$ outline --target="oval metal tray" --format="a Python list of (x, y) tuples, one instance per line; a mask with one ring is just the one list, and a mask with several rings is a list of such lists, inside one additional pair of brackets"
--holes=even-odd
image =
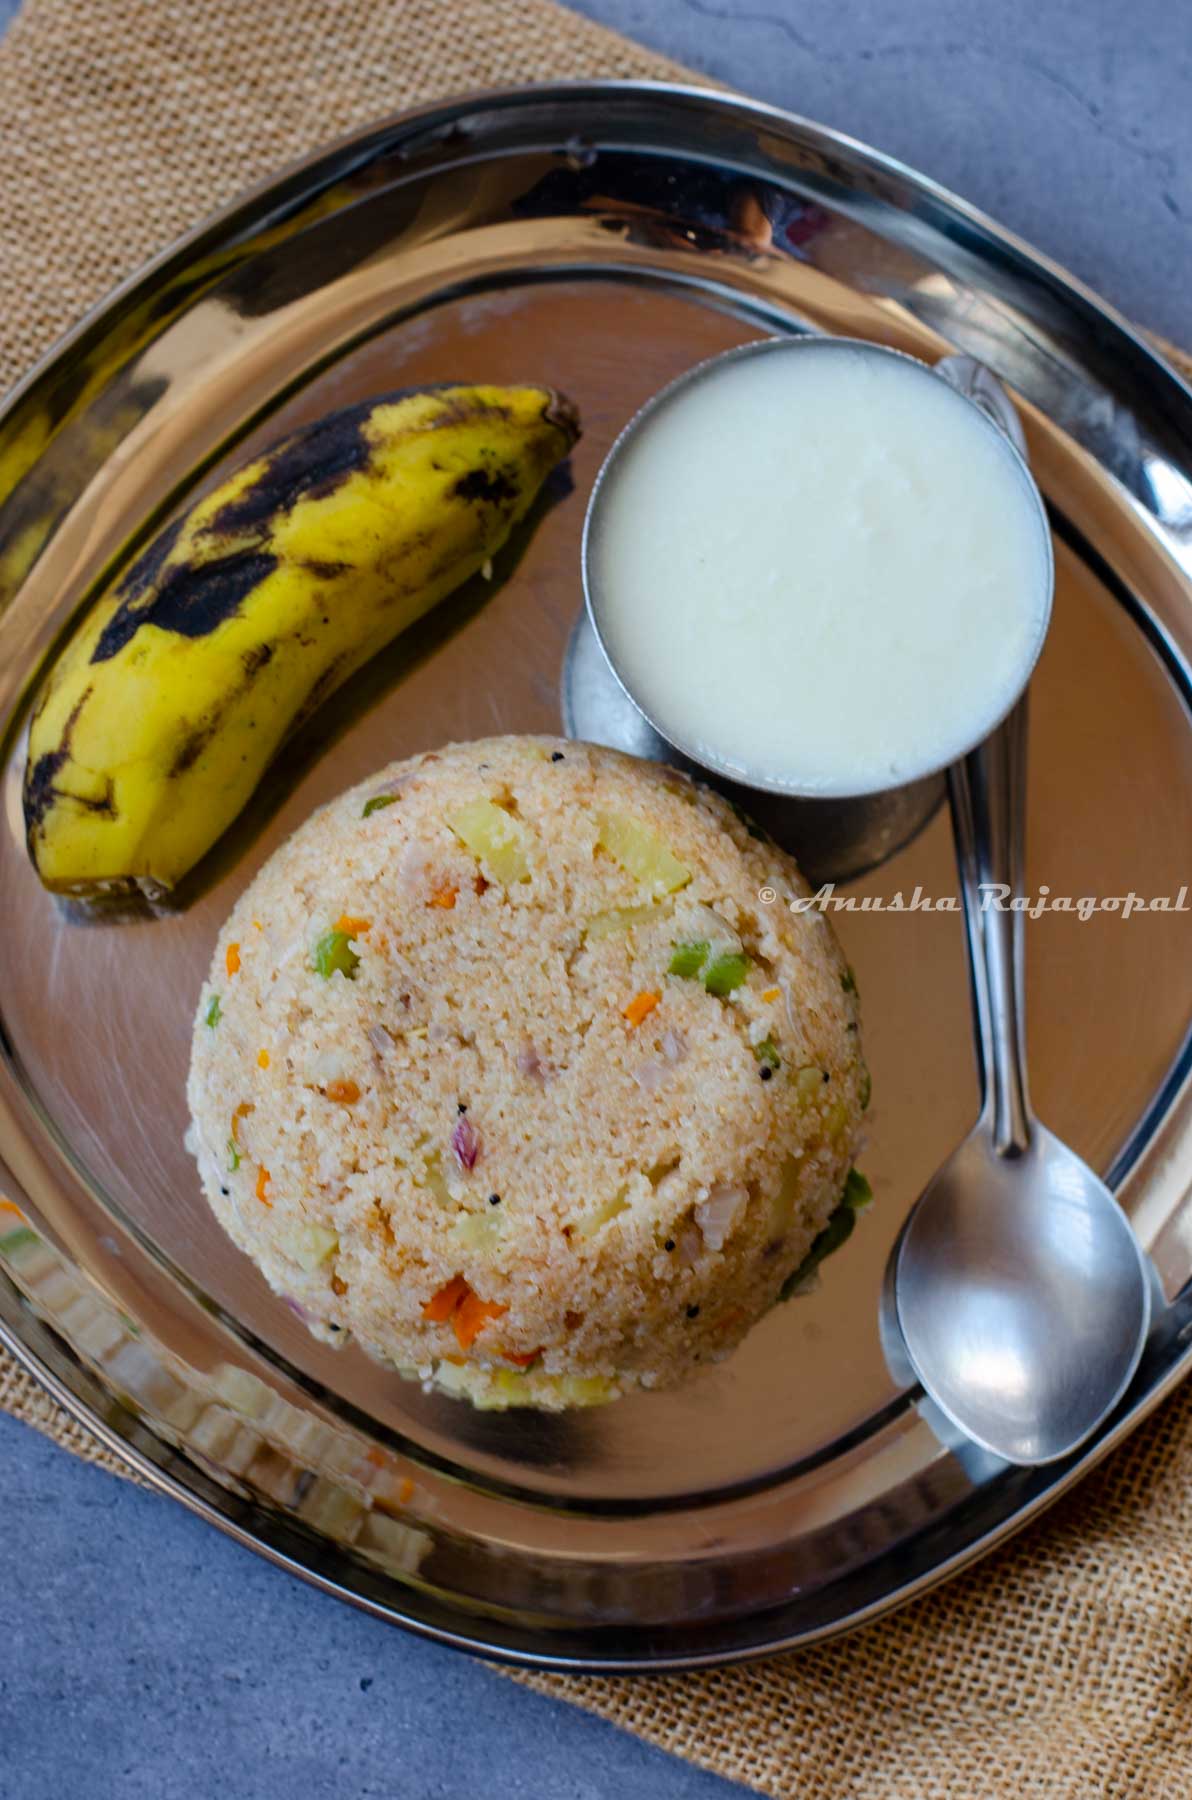
[[(875, 1095), (866, 1164), (879, 1200), (812, 1297), (774, 1311), (733, 1358), (680, 1390), (567, 1417), (481, 1414), (313, 1342), (213, 1224), (182, 1146), (189, 1018), (219, 920), (266, 856), (318, 802), (405, 751), (498, 730), (558, 730), (560, 669), (580, 602), (578, 547), (586, 493), (609, 442), (645, 397), (694, 361), (760, 333), (817, 330), (871, 337), (928, 358), (956, 348), (981, 356), (1017, 393), (1057, 536), (1056, 624), (1034, 684), (1029, 883), (1061, 896), (1180, 896), (1192, 843), (1192, 397), (1162, 360), (1092, 297), (956, 200), (868, 149), (783, 114), (692, 89), (591, 84), (477, 97), (391, 121), (295, 168), (206, 225), (107, 302), (31, 376), (0, 417), (0, 716), (5, 721), (0, 1179), (15, 1212), (0, 1218), (0, 1337), (57, 1395), (151, 1479), (235, 1535), (333, 1592), (442, 1640), (542, 1666), (669, 1669), (759, 1654), (838, 1631), (894, 1605), (980, 1554), (1049, 1502), (1137, 1423), (1192, 1362), (1192, 1106), (1187, 1089), (1192, 935), (1187, 911), (1043, 915), (1028, 924), (1030, 1050), (1040, 1113), (1115, 1183), (1154, 1259), (1165, 1300), (1137, 1382), (1100, 1439), (1066, 1466), (1014, 1471), (939, 1435), (919, 1393), (893, 1380), (879, 1342), (878, 1297), (886, 1256), (907, 1206), (972, 1118), (975, 1094), (959, 919), (908, 902), (955, 892), (946, 818), (847, 894), (903, 900), (903, 910), (843, 911), (836, 919), (860, 982)], [(23, 709), (43, 659), (93, 591), (197, 485), (283, 428), (371, 392), (441, 378), (551, 381), (580, 402), (586, 436), (490, 585), (463, 590), (353, 682), (295, 742), (177, 908), (93, 920), (46, 897), (24, 859), (19, 802)]]

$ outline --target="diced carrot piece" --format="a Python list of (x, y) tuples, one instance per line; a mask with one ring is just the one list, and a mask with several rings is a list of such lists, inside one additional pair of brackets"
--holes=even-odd
[(487, 1323), (504, 1315), (509, 1310), (505, 1304), (481, 1300), (462, 1275), (457, 1275), (437, 1291), (422, 1309), (423, 1318), (434, 1323), (452, 1322), (456, 1338), (461, 1350), (467, 1351)]
[(781, 988), (775, 987), (764, 991), (761, 997), (765, 1003), (772, 1003), (781, 997)]
[(244, 1102), (239, 1105), (233, 1113), (231, 1123), (231, 1137), (234, 1143), (239, 1143), (238, 1127), (240, 1119), (247, 1116), (255, 1109), (252, 1103)]
[(446, 1322), (472, 1290), (463, 1275), (457, 1275), (446, 1283), (423, 1305), (422, 1315), (425, 1320), (436, 1323)]
[(337, 920), (334, 929), (350, 938), (356, 937), (369, 931), (371, 927), (371, 921), (366, 918), (353, 916), (344, 914)]
[(19, 1218), (25, 1218), (22, 1210), (12, 1201), (4, 1197), (0, 1197), (0, 1213), (7, 1213), (12, 1214)]
[(267, 1069), (270, 1065), (270, 1055), (267, 1049), (263, 1048), (258, 1052), (257, 1062), (260, 1069)]
[(541, 1353), (541, 1346), (527, 1353), (516, 1353), (506, 1350), (500, 1352), (503, 1359), (520, 1368), (525, 1368), (532, 1364)]
[(268, 1198), (267, 1191), (271, 1181), (270, 1171), (262, 1165), (258, 1170), (255, 1188), (256, 1198), (267, 1207), (272, 1207), (272, 1201)]
[(622, 1009), (623, 1015), (634, 1028), (640, 1025), (649, 1014), (661, 1003), (661, 993), (644, 990), (638, 994)]
[(234, 977), (239, 971), (241, 966), (240, 951), (240, 946), (238, 942), (230, 942), (227, 947), (225, 957), (226, 972), (229, 978)]
[(353, 1079), (329, 1081), (325, 1087), (326, 1096), (333, 1101), (345, 1105), (351, 1105), (360, 1099), (360, 1090), (358, 1085)]
[(398, 1502), (405, 1505), (413, 1498), (415, 1490), (414, 1482), (405, 1477), (401, 1482), (398, 1491)]
[(431, 907), (447, 910), (454, 908), (459, 890), (458, 886), (446, 885), (433, 892), (427, 904)]
[(495, 1302), (483, 1300), (470, 1291), (452, 1315), (452, 1322), (458, 1344), (463, 1351), (468, 1351), (478, 1335), (487, 1323), (508, 1313), (508, 1306)]

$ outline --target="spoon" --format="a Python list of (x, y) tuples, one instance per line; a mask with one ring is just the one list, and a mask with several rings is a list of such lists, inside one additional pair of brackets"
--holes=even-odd
[[(1022, 913), (998, 909), (990, 896), (1023, 893), (1027, 706), (1025, 694), (1000, 728), (949, 771), (948, 783), (966, 932), (981, 1106), (974, 1129), (931, 1180), (912, 1211), (895, 1250), (893, 1286), (898, 1325), (912, 1367), (931, 1399), (963, 1433), (987, 1450), (1011, 1463), (1033, 1465), (1060, 1459), (1090, 1436), (1123, 1395), (1139, 1362), (1150, 1321), (1148, 1262), (1112, 1192), (1078, 1156), (1033, 1116), (1028, 1096), (1024, 1036)], [(1021, 428), (1010, 401), (988, 370), (968, 357), (951, 357), (936, 366), (939, 373), (986, 411), (1021, 449)]]

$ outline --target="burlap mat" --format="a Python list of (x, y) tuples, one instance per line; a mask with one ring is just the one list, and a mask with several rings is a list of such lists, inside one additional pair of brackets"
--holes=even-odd
[[(1189, 1800), (1192, 1790), (1192, 1383), (1046, 1520), (969, 1575), (845, 1642), (743, 1669), (656, 1681), (528, 1677), (531, 1686), (577, 1702), (660, 1746), (775, 1796), (863, 1796), (865, 1800), (960, 1800), (1001, 1794)], [(419, 100), (481, 86), (581, 76), (663, 77), (682, 73), (670, 63), (542, 0), (106, 0), (28, 0), (0, 48), (0, 384), (5, 388), (93, 303), (140, 262), (248, 183), (349, 128)], [(0, 1354), (0, 1404), (78, 1454), (126, 1472)]]

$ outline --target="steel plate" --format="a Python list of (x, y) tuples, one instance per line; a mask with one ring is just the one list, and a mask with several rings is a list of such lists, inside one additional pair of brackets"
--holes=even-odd
[[(813, 1297), (772, 1312), (731, 1360), (670, 1395), (644, 1395), (572, 1417), (480, 1414), (313, 1342), (213, 1224), (182, 1146), (189, 1019), (219, 921), (266, 856), (317, 804), (398, 754), (495, 730), (558, 730), (560, 669), (580, 604), (578, 549), (586, 494), (608, 444), (646, 396), (700, 358), (763, 333), (813, 329), (869, 337), (928, 358), (955, 348), (979, 355), (1016, 391), (1056, 531), (1055, 624), (1034, 685), (1029, 884), (1058, 896), (1180, 897), (1192, 847), (1192, 396), (1164, 363), (1096, 300), (955, 199), (867, 149), (784, 114), (692, 89), (593, 84), (481, 96), (394, 120), (314, 158), (213, 220), (113, 297), (37, 369), (0, 417), (0, 716), (5, 724), (0, 1180), (12, 1206), (0, 1244), (0, 1336), (64, 1401), (152, 1479), (243, 1540), (341, 1596), (443, 1640), (542, 1666), (671, 1670), (757, 1654), (839, 1631), (902, 1600), (981, 1553), (1045, 1505), (1136, 1424), (1192, 1362), (1192, 1105), (1188, 1077), (1192, 917), (1187, 910), (1042, 915), (1028, 924), (1030, 1052), (1040, 1114), (1115, 1184), (1154, 1260), (1165, 1298), (1142, 1369), (1111, 1425), (1070, 1464), (1019, 1472), (946, 1441), (917, 1393), (892, 1377), (879, 1341), (878, 1298), (887, 1251), (924, 1180), (968, 1126), (976, 1104), (959, 919), (934, 910), (844, 912), (836, 919), (859, 978), (875, 1097), (866, 1159), (878, 1201)], [(547, 380), (576, 397), (587, 432), (490, 585), (465, 589), (353, 682), (294, 743), (176, 908), (92, 919), (42, 893), (23, 854), (19, 799), (24, 708), (43, 659), (96, 588), (186, 496), (285, 427), (381, 389), (443, 378)], [(947, 819), (938, 816), (916, 841), (848, 892), (857, 897), (954, 893)]]

